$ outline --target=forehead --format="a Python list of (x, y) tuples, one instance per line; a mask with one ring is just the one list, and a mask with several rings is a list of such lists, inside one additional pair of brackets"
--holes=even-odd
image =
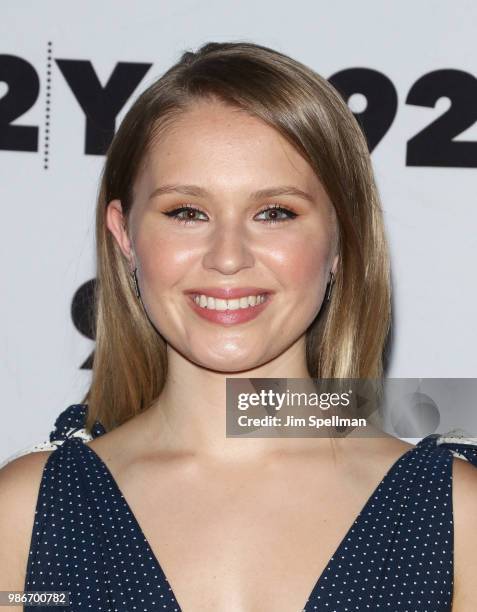
[(164, 183), (199, 183), (211, 189), (250, 190), (269, 184), (290, 183), (317, 196), (323, 192), (320, 182), (310, 165), (278, 131), (261, 120), (240, 109), (218, 102), (202, 101), (195, 104), (172, 121), (152, 142), (145, 160), (143, 179), (148, 185)]

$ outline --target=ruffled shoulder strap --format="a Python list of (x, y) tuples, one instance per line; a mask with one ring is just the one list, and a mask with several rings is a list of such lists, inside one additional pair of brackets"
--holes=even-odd
[(416, 448), (421, 449), (427, 448), (438, 449), (447, 449), (452, 455), (468, 461), (477, 467), (477, 438), (472, 436), (469, 432), (461, 429), (454, 429), (442, 434), (433, 433), (428, 435), (419, 441)]
[(99, 421), (95, 421), (91, 431), (87, 430), (85, 426), (88, 408), (87, 404), (73, 404), (60, 413), (55, 422), (53, 430), (49, 433), (49, 443), (54, 444), (61, 443), (70, 438), (77, 437), (87, 441), (100, 436), (106, 433), (104, 427)]
[(437, 435), (435, 439), (435, 443), (437, 447), (449, 449), (453, 455), (468, 461), (477, 467), (477, 438), (472, 436), (467, 432), (461, 429), (454, 429), (444, 434)]
[(49, 439), (31, 446), (22, 449), (9, 456), (0, 463), (0, 469), (18, 457), (34, 452), (54, 450), (63, 444), (64, 441), (70, 438), (79, 438), (86, 442), (91, 440), (106, 433), (105, 429), (99, 421), (95, 421), (91, 431), (85, 429), (85, 424), (88, 408), (87, 404), (73, 404), (68, 407), (59, 414), (49, 435)]

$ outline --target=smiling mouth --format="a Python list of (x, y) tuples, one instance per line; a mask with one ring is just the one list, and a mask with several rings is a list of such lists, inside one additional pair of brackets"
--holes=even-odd
[(216, 298), (202, 294), (191, 294), (191, 298), (197, 306), (206, 310), (227, 311), (236, 311), (252, 309), (266, 302), (269, 298), (270, 294), (266, 293), (246, 296), (240, 298), (230, 299), (224, 299)]

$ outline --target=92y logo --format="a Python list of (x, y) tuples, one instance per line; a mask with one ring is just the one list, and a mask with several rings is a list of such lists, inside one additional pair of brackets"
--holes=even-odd
[[(407, 141), (405, 162), (407, 166), (450, 167), (477, 168), (477, 142), (452, 140), (477, 121), (477, 79), (470, 73), (453, 69), (442, 69), (425, 74), (413, 84), (405, 100), (406, 105), (433, 108), (442, 97), (450, 98), (450, 108)], [(114, 135), (117, 116), (152, 65), (148, 63), (118, 62), (104, 85), (99, 80), (92, 63), (87, 60), (55, 59), (56, 64), (75, 98), (85, 118), (84, 154), (89, 155), (104, 155)], [(9, 88), (0, 100), (0, 150), (38, 152), (39, 126), (11, 125), (35, 105), (39, 97), (40, 79), (34, 67), (24, 58), (11, 55), (0, 55), (0, 80)], [(347, 102), (355, 94), (363, 95), (367, 102), (365, 110), (354, 113), (366, 136), (369, 150), (373, 151), (391, 127), (398, 111), (398, 98), (395, 86), (385, 74), (368, 68), (348, 68), (328, 78)]]

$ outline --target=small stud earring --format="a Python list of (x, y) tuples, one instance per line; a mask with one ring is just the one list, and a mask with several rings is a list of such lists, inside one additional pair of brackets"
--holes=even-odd
[(334, 276), (333, 272), (330, 272), (330, 280), (328, 284), (328, 288), (327, 288), (325, 300), (328, 301), (330, 300), (334, 283)]
[(131, 279), (132, 277), (135, 293), (137, 298), (139, 299), (140, 297), (140, 295), (138, 283), (136, 274), (137, 270), (137, 268), (136, 267), (131, 275)]

